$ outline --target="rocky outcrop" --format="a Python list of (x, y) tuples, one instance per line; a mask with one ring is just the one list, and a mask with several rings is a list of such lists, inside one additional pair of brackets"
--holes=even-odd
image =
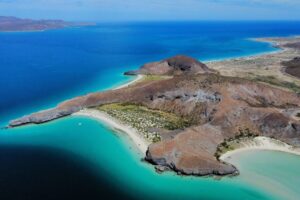
[(174, 139), (164, 140), (166, 141), (150, 145), (149, 149), (146, 155), (146, 160), (158, 166), (162, 166), (166, 169), (170, 169), (175, 171), (180, 174), (189, 175), (195, 175), (199, 176), (208, 175), (224, 175), (237, 174), (238, 170), (233, 166), (227, 163), (220, 162), (213, 156), (216, 151), (217, 145), (223, 141), (223, 137), (220, 131), (209, 125), (201, 126), (190, 128), (176, 135)]
[(11, 121), (10, 124), (11, 127), (19, 126), (32, 123), (37, 124), (43, 123), (69, 115), (80, 110), (80, 108), (79, 107), (75, 107), (72, 109), (73, 108), (65, 109), (51, 109), (47, 110), (32, 114), (28, 116), (25, 116), (21, 118)]
[(10, 122), (11, 127), (17, 126), (29, 123), (41, 123), (71, 114), (84, 108), (88, 108), (110, 103), (130, 103), (142, 105), (148, 108), (172, 113), (190, 120), (191, 127), (169, 133), (162, 132), (162, 141), (150, 145), (146, 156), (146, 160), (156, 165), (157, 169), (170, 169), (186, 175), (225, 175), (238, 173), (237, 169), (228, 163), (220, 162), (215, 156), (218, 145), (224, 141), (235, 137), (241, 129), (246, 129), (258, 135), (273, 137), (289, 144), (300, 147), (300, 121), (288, 113), (294, 113), (300, 109), (300, 96), (294, 93), (260, 83), (238, 78), (221, 76), (215, 73), (194, 73), (198, 67), (192, 67), (187, 70), (181, 70), (182, 63), (178, 64), (176, 60), (166, 61), (171, 63), (168, 67), (172, 66), (173, 71), (163, 70), (165, 74), (177, 74), (173, 78), (160, 80), (140, 82), (132, 86), (116, 90), (108, 91), (101, 93), (95, 93), (65, 101), (53, 109), (26, 116)]
[(190, 57), (178, 55), (158, 62), (149, 63), (142, 66), (139, 70), (133, 71), (125, 72), (125, 75), (136, 75), (140, 74), (145, 75), (174, 75), (189, 74), (210, 73), (216, 73), (215, 71), (210, 69), (204, 64)]

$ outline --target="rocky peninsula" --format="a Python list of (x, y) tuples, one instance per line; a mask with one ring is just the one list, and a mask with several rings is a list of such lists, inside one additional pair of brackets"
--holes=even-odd
[(89, 94), (63, 102), (54, 108), (36, 113), (11, 121), (8, 127), (14, 127), (32, 123), (36, 124), (43, 123), (76, 113), (83, 110), (90, 109), (100, 111), (126, 124), (131, 128), (135, 129), (137, 134), (149, 143), (151, 143), (146, 151), (145, 160), (155, 165), (158, 171), (173, 170), (180, 174), (201, 176), (210, 175), (227, 175), (238, 174), (238, 169), (229, 163), (222, 161), (219, 152), (224, 153), (231, 150), (230, 142), (240, 140), (244, 138), (261, 137), (273, 138), (294, 147), (300, 147), (300, 109), (299, 80), (295, 77), (287, 75), (283, 70), (283, 62), (290, 60), (299, 55), (299, 50), (293, 44), (299, 42), (300, 38), (269, 38), (262, 41), (277, 41), (276, 45), (284, 50), (271, 54), (209, 63), (205, 64), (186, 56), (177, 56), (160, 61), (143, 65), (139, 70), (127, 72), (126, 75), (143, 75), (143, 78), (131, 85), (114, 90)]
[(85, 26), (94, 25), (91, 23), (80, 23), (68, 22), (61, 20), (41, 20), (23, 19), (15, 17), (0, 16), (0, 32), (7, 32), (28, 31), (41, 31), (55, 29), (77, 26)]

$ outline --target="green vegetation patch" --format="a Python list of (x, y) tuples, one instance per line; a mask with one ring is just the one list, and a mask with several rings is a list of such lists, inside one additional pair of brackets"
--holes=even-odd
[(236, 135), (235, 136), (224, 140), (222, 143), (218, 145), (215, 155), (216, 158), (219, 159), (221, 155), (226, 153), (227, 152), (235, 149), (239, 147), (241, 142), (244, 141), (255, 138), (255, 137), (259, 136), (259, 134), (252, 131), (248, 128), (239, 128), (238, 132), (234, 134)]
[(161, 129), (174, 130), (184, 128), (190, 126), (187, 120), (177, 116), (174, 114), (156, 110), (152, 110), (147, 108), (143, 106), (131, 104), (109, 104), (98, 107), (99, 110), (104, 112), (130, 126), (136, 129), (140, 133), (147, 139), (152, 142), (157, 142), (161, 140), (160, 136), (156, 130)]
[(300, 93), (300, 86), (292, 82), (282, 81), (279, 80), (273, 76), (257, 76), (253, 78), (252, 79), (252, 80), (262, 82), (264, 82), (272, 85), (281, 87), (286, 88), (297, 93)]

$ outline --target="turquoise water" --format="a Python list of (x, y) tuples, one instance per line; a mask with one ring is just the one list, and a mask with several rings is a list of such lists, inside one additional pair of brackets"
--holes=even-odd
[[(108, 195), (117, 194), (124, 198), (151, 199), (293, 199), (300, 195), (298, 187), (300, 176), (297, 172), (300, 160), (294, 156), (277, 152), (250, 153), (240, 154), (231, 161), (241, 169), (241, 176), (219, 180), (211, 178), (182, 177), (171, 173), (157, 174), (151, 165), (141, 161), (141, 156), (124, 134), (117, 134), (108, 127), (94, 120), (80, 117), (70, 117), (41, 125), (33, 125), (12, 129), (0, 129), (0, 199), (24, 199), (24, 194), (28, 194), (28, 199), (44, 199), (45, 193), (50, 193), (57, 196), (48, 199), (63, 199), (70, 194), (73, 200), (81, 194), (85, 197), (80, 199), (100, 199), (87, 197), (88, 194), (102, 198), (108, 184), (110, 189)], [(157, 60), (177, 54), (186, 54), (206, 61), (211, 60), (257, 54), (277, 50), (268, 44), (251, 41), (247, 38), (271, 36), (283, 36), (300, 34), (300, 22), (194, 22), (186, 23), (173, 23), (109, 24), (81, 28), (31, 33), (0, 33), (0, 86), (2, 97), (0, 101), (0, 127), (5, 126), (9, 120), (38, 110), (48, 108), (65, 99), (95, 91), (102, 91), (133, 79), (122, 75), (124, 71), (134, 69), (146, 62)], [(6, 198), (5, 194), (10, 195), (19, 192), (22, 198)], [(92, 192), (87, 188), (93, 188)], [(33, 193), (37, 194), (34, 198)]]
[(299, 168), (300, 170), (300, 156), (282, 152), (272, 151), (250, 150), (252, 151), (243, 152), (234, 154), (230, 160), (230, 162), (237, 166), (241, 171), (241, 175), (237, 178), (248, 183), (262, 188), (269, 193), (271, 193), (279, 199), (299, 199), (300, 193), (299, 187), (300, 183)]
[[(118, 133), (114, 133), (108, 128), (94, 120), (82, 117), (71, 117), (38, 126), (34, 125), (8, 130), (0, 136), (0, 145), (16, 145), (41, 146), (51, 148), (55, 148), (68, 153), (85, 163), (97, 175), (106, 174), (112, 184), (116, 184), (119, 188), (124, 189), (129, 196), (142, 197), (146, 199), (220, 199), (276, 199), (271, 192), (263, 190), (251, 183), (243, 176), (232, 178), (225, 178), (218, 180), (211, 178), (183, 177), (170, 173), (157, 174), (151, 165), (140, 161), (141, 157), (129, 139), (125, 134)], [(290, 162), (289, 156), (283, 156), (279, 155), (277, 158), (281, 161), (285, 161), (281, 167), (288, 167)], [(253, 169), (259, 170), (261, 166), (269, 163), (265, 163), (260, 165), (251, 165)], [(295, 167), (300, 164), (300, 159), (295, 161)], [(260, 154), (261, 160), (263, 162), (264, 156)], [(245, 167), (245, 171), (250, 169)], [(294, 185), (299, 180), (295, 180)], [(272, 189), (276, 190), (276, 186)], [(276, 161), (276, 154), (274, 156)]]
[(296, 199), (300, 194), (299, 188), (300, 176), (298, 172), (300, 165), (300, 157), (284, 153), (264, 151), (259, 152), (251, 151), (238, 154), (232, 158), (231, 162), (241, 169), (241, 175), (233, 178), (228, 177), (218, 180), (211, 178), (183, 177), (170, 173), (157, 174), (151, 165), (141, 161), (141, 156), (126, 135), (121, 133), (114, 133), (107, 127), (94, 120), (82, 117), (71, 117), (38, 126), (34, 125), (4, 131), (0, 137), (0, 145), (17, 145), (40, 146), (58, 149), (75, 157), (90, 168), (97, 177), (104, 173), (109, 178), (110, 184), (115, 184), (130, 196), (141, 197), (148, 199), (237, 199)]

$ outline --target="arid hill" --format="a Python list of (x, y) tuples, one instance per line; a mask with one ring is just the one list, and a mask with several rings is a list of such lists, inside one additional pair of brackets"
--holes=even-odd
[(181, 56), (142, 66), (137, 72), (144, 74), (153, 74), (174, 75), (173, 78), (150, 81), (143, 81), (129, 87), (81, 96), (61, 103), (55, 108), (26, 116), (10, 122), (10, 127), (18, 126), (30, 123), (42, 123), (72, 114), (84, 108), (91, 108), (110, 103), (127, 103), (141, 105), (150, 109), (168, 112), (190, 120), (190, 127), (184, 129), (161, 133), (163, 140), (150, 145), (145, 159), (155, 165), (160, 170), (173, 170), (179, 173), (189, 175), (222, 175), (235, 174), (239, 171), (230, 164), (218, 160), (217, 152), (220, 145), (226, 140), (231, 140), (237, 137), (252, 135), (260, 135), (274, 138), (300, 148), (300, 121), (295, 118), (296, 113), (300, 110), (300, 97), (295, 93), (284, 90), (260, 83), (239, 78), (222, 76), (209, 69), (204, 65), (192, 59)]
[(142, 66), (139, 70), (133, 71), (125, 72), (125, 75), (171, 75), (192, 74), (211, 73), (215, 73), (216, 71), (210, 69), (204, 64), (193, 58), (185, 56), (179, 55), (157, 62), (149, 63)]

